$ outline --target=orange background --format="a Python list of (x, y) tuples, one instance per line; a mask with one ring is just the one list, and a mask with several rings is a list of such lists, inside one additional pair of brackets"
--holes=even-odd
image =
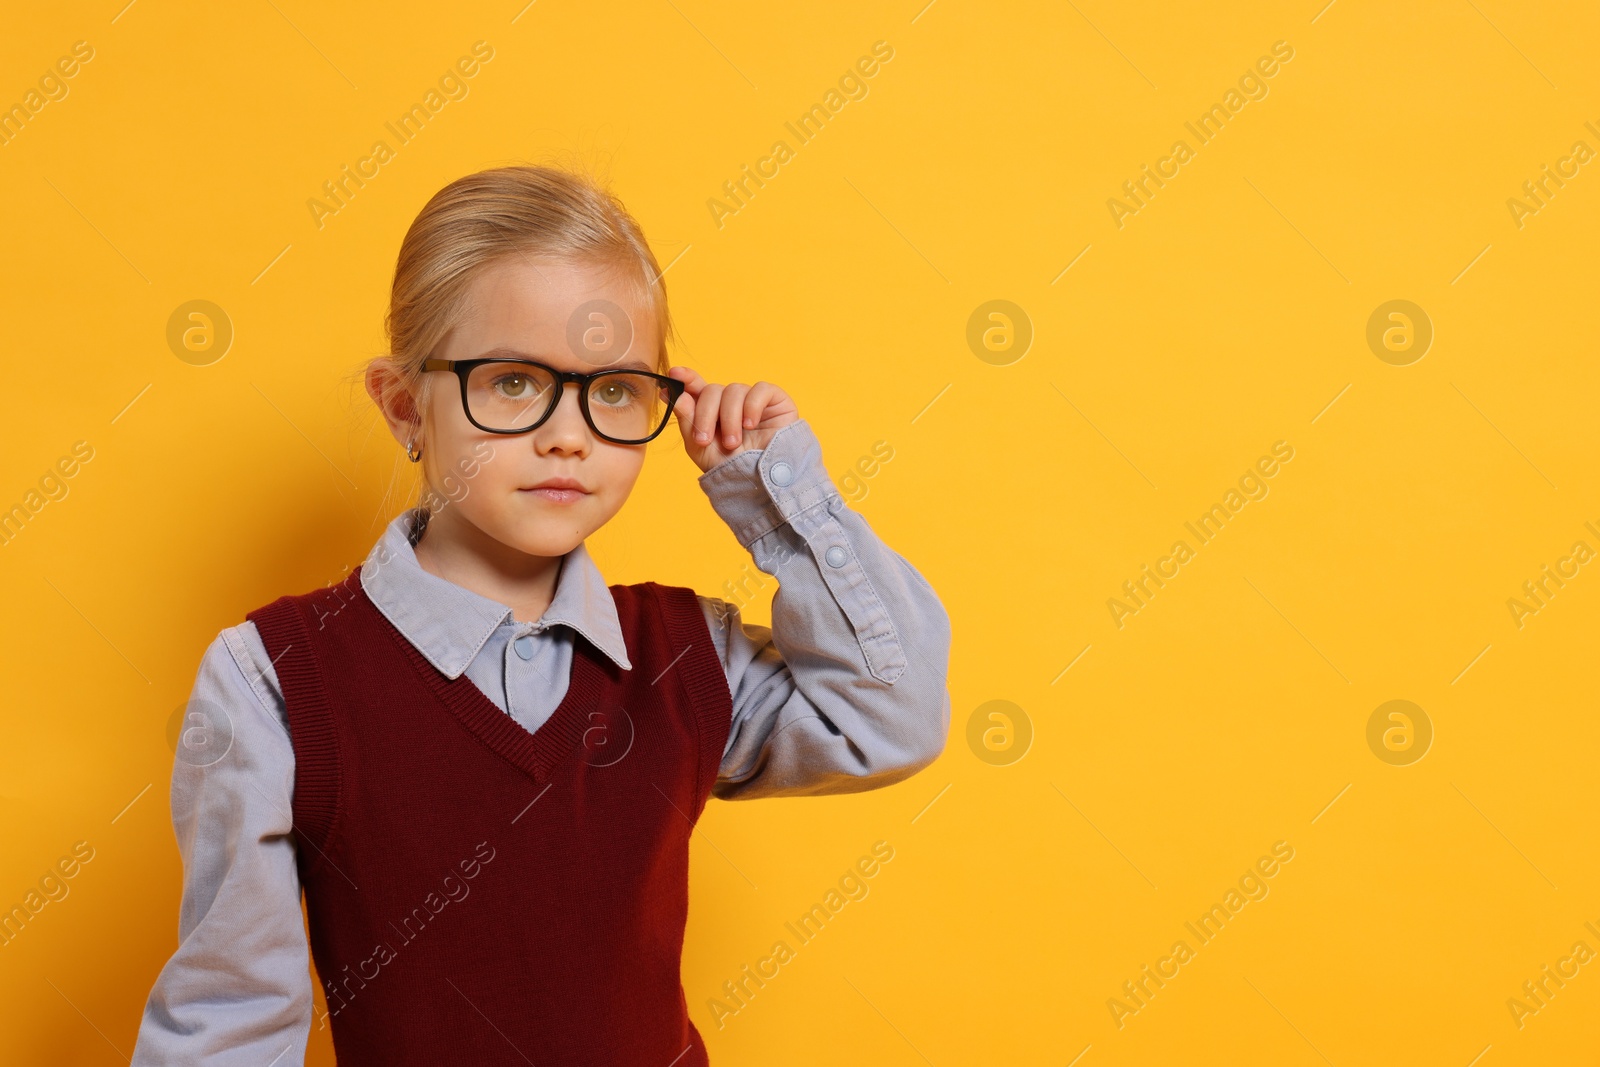
[[(1104, 3), (748, 5), (691, 0), (637, 4), (185, 5), (117, 1), (12, 12), (0, 48), (0, 105), (24, 98), (78, 40), (94, 54), (0, 151), (6, 244), (0, 283), (8, 340), (0, 508), (21, 503), (78, 440), (94, 453), (0, 550), (5, 721), (0, 906), (18, 902), (80, 840), (94, 855), (0, 956), (0, 1062), (125, 1063), (151, 982), (175, 946), (181, 871), (168, 810), (169, 728), (209, 640), (257, 605), (340, 578), (407, 498), (406, 466), (350, 375), (382, 348), (381, 316), (400, 235), (428, 196), (457, 175), (503, 162), (577, 159), (600, 168), (645, 227), (663, 264), (683, 342), (673, 356), (716, 381), (779, 382), (818, 432), (837, 481), (885, 441), (894, 454), (849, 494), (877, 531), (930, 579), (955, 621), (947, 754), (916, 778), (872, 794), (709, 806), (696, 841), (683, 986), (717, 1064), (1519, 1064), (1574, 1062), (1600, 1041), (1600, 967), (1590, 961), (1520, 1027), (1506, 1002), (1582, 942), (1600, 952), (1593, 670), (1600, 582), (1588, 563), (1521, 625), (1507, 603), (1581, 542), (1600, 550), (1593, 305), (1600, 178), (1582, 164), (1534, 214), (1507, 206), (1600, 127), (1592, 6), (1469, 0), (1383, 7), (1346, 0), (1171, 8)], [(750, 562), (694, 486), (695, 471), (672, 432), (657, 440), (634, 501), (590, 545), (610, 582), (657, 580), (723, 596)], [(895, 849), (870, 886), (721, 1029), (706, 1005), (879, 840)], [(338, 213), (316, 224), (307, 204), (480, 39), (495, 55)], [(1294, 855), (1136, 1014), (1108, 1006), (1281, 840)], [(1119, 628), (1107, 603), (1160, 559), (1279, 440), (1294, 455)], [(167, 345), (168, 317), (196, 298), (215, 302), (235, 331), (225, 356), (197, 367)], [(880, 40), (894, 54), (806, 145), (785, 131)], [(1187, 129), (1281, 41), (1294, 51), (1206, 144)], [(1391, 300), (1411, 301), (1434, 332), (1428, 350), (1369, 348), (1368, 319)], [(783, 137), (794, 156), (720, 227), (708, 202)], [(1408, 700), (1433, 735), (1422, 758), (1367, 740), (1375, 710)], [(1182, 138), (1193, 153), (1132, 215), (1107, 206)], [(972, 313), (994, 299), (1017, 310), (969, 346)], [(765, 622), (771, 579), (747, 614)], [(324, 1030), (309, 1061), (332, 1062)]]

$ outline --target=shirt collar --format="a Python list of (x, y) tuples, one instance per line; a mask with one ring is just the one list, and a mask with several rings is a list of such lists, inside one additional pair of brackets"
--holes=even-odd
[[(362, 566), (360, 580), (367, 595), (383, 615), (441, 672), (452, 680), (462, 674), (497, 628), (504, 624), (522, 628), (533, 624), (515, 621), (511, 607), (432, 574), (420, 567), (409, 538), (421, 509), (412, 508), (392, 520)], [(539, 620), (546, 625), (564, 624), (577, 631), (624, 670), (632, 670), (612, 593), (582, 542), (562, 558), (552, 602)]]

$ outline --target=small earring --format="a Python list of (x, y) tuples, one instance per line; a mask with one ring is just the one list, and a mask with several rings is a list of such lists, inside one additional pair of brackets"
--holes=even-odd
[(422, 453), (420, 448), (414, 448), (414, 440), (408, 440), (406, 447), (406, 453), (408, 458), (413, 464), (420, 460)]

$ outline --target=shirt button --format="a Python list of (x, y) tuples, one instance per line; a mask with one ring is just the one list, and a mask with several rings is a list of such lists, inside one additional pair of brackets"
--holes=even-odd
[(833, 546), (828, 549), (825, 554), (826, 561), (832, 566), (836, 568), (842, 567), (847, 562), (848, 556), (847, 552), (840, 546)]
[(534, 642), (532, 636), (525, 635), (516, 639), (514, 643), (514, 648), (517, 654), (525, 660), (532, 660), (534, 653)]
[(788, 462), (778, 461), (769, 468), (769, 478), (775, 484), (781, 486), (788, 486), (794, 480), (794, 472), (792, 467)]

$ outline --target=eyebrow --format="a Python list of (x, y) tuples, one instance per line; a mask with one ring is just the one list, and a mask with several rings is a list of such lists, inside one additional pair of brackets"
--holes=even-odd
[[(501, 346), (472, 358), (483, 359), (522, 359), (548, 363), (547, 359), (506, 346)], [(632, 359), (607, 368), (615, 370), (634, 369), (654, 373), (654, 366), (641, 359)]]

